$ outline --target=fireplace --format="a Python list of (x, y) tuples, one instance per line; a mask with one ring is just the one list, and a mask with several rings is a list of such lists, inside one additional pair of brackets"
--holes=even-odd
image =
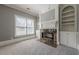
[(54, 47), (57, 47), (57, 39), (56, 36), (57, 38), (56, 32), (57, 34), (57, 30), (55, 29), (42, 29), (41, 36), (41, 41), (45, 43)]

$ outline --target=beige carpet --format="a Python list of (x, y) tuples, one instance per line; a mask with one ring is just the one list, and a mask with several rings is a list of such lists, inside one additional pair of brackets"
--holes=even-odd
[(29, 40), (23, 41), (18, 43), (7, 46), (3, 47), (0, 47), (0, 54), (3, 55), (73, 55), (77, 54), (77, 50), (75, 49), (70, 48), (63, 46), (59, 46), (56, 48), (49, 46), (43, 43), (36, 39), (31, 39)]

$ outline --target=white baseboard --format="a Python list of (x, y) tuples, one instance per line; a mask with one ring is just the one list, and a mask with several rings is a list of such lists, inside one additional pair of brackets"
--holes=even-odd
[(32, 36), (21, 38), (9, 40), (0, 42), (0, 47), (5, 46), (11, 44), (18, 42), (29, 39), (34, 38), (35, 38), (35, 34), (34, 36)]

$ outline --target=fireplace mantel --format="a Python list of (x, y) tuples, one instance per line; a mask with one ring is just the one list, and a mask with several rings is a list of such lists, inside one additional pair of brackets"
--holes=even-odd
[(55, 37), (57, 37), (56, 33), (57, 35), (57, 30), (55, 29), (42, 29), (41, 36), (41, 41), (45, 43), (54, 47), (57, 47), (57, 38)]

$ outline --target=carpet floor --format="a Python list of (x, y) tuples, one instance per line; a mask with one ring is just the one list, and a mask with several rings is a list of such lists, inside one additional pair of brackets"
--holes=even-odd
[(24, 41), (14, 44), (3, 47), (0, 47), (0, 55), (76, 55), (77, 54), (77, 50), (72, 48), (67, 47), (62, 45), (63, 46), (59, 46), (56, 48), (52, 47), (41, 42), (37, 39), (35, 38), (36, 39), (32, 39)]

